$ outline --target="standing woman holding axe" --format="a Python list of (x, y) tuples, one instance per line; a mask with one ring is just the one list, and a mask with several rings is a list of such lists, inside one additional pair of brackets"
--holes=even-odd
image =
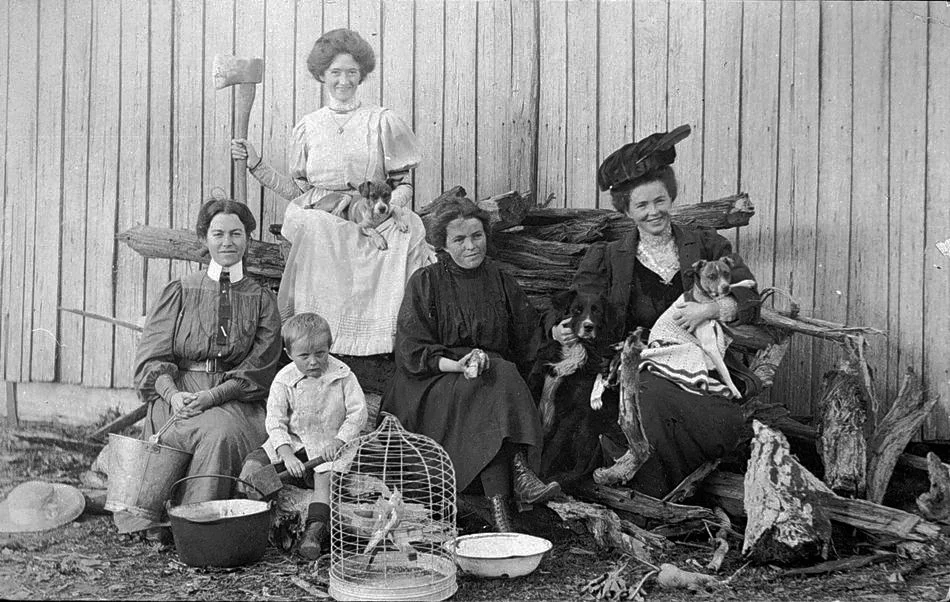
[[(335, 28), (318, 38), (307, 58), (308, 70), (325, 89), (328, 103), (322, 108), (303, 117), (294, 129), (288, 158), (291, 172), (284, 174), (269, 165), (246, 139), (232, 139), (231, 154), (236, 161), (246, 160), (249, 171), (261, 184), (291, 202), (284, 217), (283, 235), (294, 243), (280, 287), (279, 302), (282, 320), (302, 311), (318, 312), (328, 320), (334, 333), (333, 353), (359, 355), (391, 352), (396, 315), (407, 278), (417, 268), (432, 262), (432, 252), (424, 242), (424, 229), (418, 216), (410, 213), (413, 190), (408, 178), (410, 170), (418, 166), (420, 155), (415, 135), (405, 122), (388, 109), (360, 102), (358, 88), (375, 67), (374, 49), (355, 31)], [(388, 243), (388, 251), (371, 248), (366, 238), (360, 239), (353, 224), (347, 225), (324, 211), (307, 212), (300, 209), (318, 208), (331, 211), (345, 195), (355, 195), (355, 187), (365, 181), (388, 181), (392, 187), (391, 204), (407, 209), (410, 232), (399, 232), (390, 220), (377, 227)]]

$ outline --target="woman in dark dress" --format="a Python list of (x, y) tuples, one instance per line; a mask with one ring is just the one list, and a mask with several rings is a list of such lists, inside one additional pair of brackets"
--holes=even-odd
[[(247, 205), (229, 200), (210, 200), (199, 209), (197, 235), (210, 251), (209, 268), (169, 282), (150, 310), (136, 353), (135, 384), (140, 399), (149, 406), (142, 435), (146, 439), (173, 418), (175, 422), (162, 435), (162, 444), (193, 453), (187, 475), (210, 474), (238, 476), (245, 456), (267, 439), (264, 424), (266, 397), (276, 371), (281, 346), (280, 323), (275, 296), (244, 273), (243, 258), (256, 223)], [(181, 504), (227, 498), (232, 494), (233, 481), (212, 478), (189, 481), (181, 488)], [(119, 511), (114, 516), (120, 532), (136, 531), (154, 526), (151, 522)]]
[[(728, 241), (712, 229), (673, 225), (669, 214), (678, 191), (672, 164), (675, 158), (674, 144), (690, 133), (687, 125), (666, 134), (659, 133), (627, 145), (607, 157), (598, 170), (599, 188), (610, 191), (613, 206), (636, 222), (637, 229), (616, 242), (592, 244), (579, 266), (572, 287), (579, 291), (604, 294), (617, 317), (611, 340), (621, 340), (638, 326), (649, 328), (694, 282), (687, 269), (699, 260), (714, 260), (729, 255), (733, 258), (732, 283), (754, 277)], [(736, 447), (746, 431), (740, 405), (724, 397), (692, 391), (652, 372), (640, 370), (640, 408), (644, 429), (653, 451), (649, 460), (641, 467), (630, 483), (636, 490), (659, 497), (666, 494), (705, 461), (723, 456)], [(732, 324), (748, 323), (758, 317), (759, 297), (755, 289), (735, 289), (728, 295), (710, 303), (684, 303), (677, 306), (676, 325), (691, 333), (703, 320), (713, 319)], [(573, 335), (568, 328), (555, 324), (551, 333), (556, 340), (569, 342)]]
[(417, 270), (410, 278), (398, 317), (395, 344), (396, 372), (380, 409), (395, 415), (408, 430), (431, 437), (444, 447), (453, 462), (459, 492), (478, 479), (491, 505), (496, 530), (512, 530), (507, 505), (513, 490), (517, 502), (530, 503), (545, 501), (561, 493), (557, 483), (543, 484), (533, 472), (539, 458), (542, 432), (538, 411), (522, 375), (532, 365), (531, 340), (537, 324), (537, 315), (517, 283), (486, 257), (490, 217), (467, 198), (447, 202), (438, 210), (429, 235), (438, 252), (438, 262)]

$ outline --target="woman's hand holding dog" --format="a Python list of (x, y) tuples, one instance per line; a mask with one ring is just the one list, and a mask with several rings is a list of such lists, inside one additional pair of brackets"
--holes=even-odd
[(554, 340), (563, 345), (571, 345), (577, 342), (578, 338), (571, 327), (572, 318), (569, 317), (552, 327), (551, 334)]
[(676, 325), (691, 333), (701, 324), (708, 320), (715, 320), (719, 318), (720, 314), (719, 304), (715, 303), (702, 303), (681, 301), (673, 306), (681, 311), (673, 317)]
[(252, 169), (260, 163), (261, 157), (251, 143), (245, 139), (232, 139), (230, 145), (232, 159), (237, 160), (246, 160), (248, 168)]

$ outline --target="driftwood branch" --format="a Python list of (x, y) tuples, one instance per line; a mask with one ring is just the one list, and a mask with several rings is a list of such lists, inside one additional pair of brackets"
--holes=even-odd
[(709, 508), (666, 502), (630, 489), (604, 486), (591, 483), (579, 486), (576, 490), (586, 498), (594, 500), (613, 509), (629, 513), (665, 524), (678, 523), (689, 521), (715, 521), (715, 515)]
[(143, 404), (130, 411), (97, 430), (87, 437), (91, 440), (99, 440), (111, 433), (117, 433), (130, 426), (135, 424), (144, 418), (147, 414), (147, 405)]
[(547, 502), (547, 506), (560, 516), (562, 520), (579, 520), (584, 522), (596, 542), (602, 547), (617, 549), (629, 553), (641, 561), (652, 563), (655, 555), (670, 543), (664, 538), (653, 534), (626, 520), (621, 519), (616, 513), (600, 505), (572, 500), (564, 502), (560, 501)]
[(618, 423), (628, 442), (628, 450), (610, 467), (595, 469), (593, 476), (595, 482), (602, 485), (608, 485), (620, 482), (624, 483), (631, 479), (650, 456), (651, 452), (650, 444), (643, 429), (639, 405), (639, 363), (641, 352), (645, 347), (641, 338), (642, 328), (638, 328), (625, 340), (621, 354), (620, 377), (620, 397)]
[[(913, 541), (928, 541), (940, 536), (939, 526), (917, 515), (864, 500), (842, 498), (832, 493), (820, 495), (820, 502), (827, 511), (831, 520), (860, 529), (868, 533)], [(728, 510), (730, 501), (744, 500), (744, 487), (742, 475), (717, 471), (709, 476), (703, 485), (703, 491)]]
[(744, 507), (748, 517), (742, 553), (759, 562), (779, 561), (788, 562), (810, 557), (816, 554), (826, 557), (828, 545), (831, 539), (831, 525), (827, 512), (821, 502), (821, 493), (831, 493), (824, 484), (804, 468), (790, 453), (787, 441), (782, 434), (758, 421), (753, 421), (754, 437), (752, 443), (751, 455), (744, 481)]
[(721, 461), (721, 457), (704, 463), (690, 474), (662, 499), (663, 502), (677, 503), (692, 496), (695, 492), (697, 488), (707, 476), (717, 469)]
[[(520, 194), (516, 191), (509, 191), (476, 202), (477, 206), (489, 214), (491, 223), (491, 229), (496, 232), (519, 225), (535, 204), (532, 193)], [(452, 199), (467, 197), (464, 187), (456, 186), (444, 192), (438, 197), (417, 211), (428, 231), (439, 208), (446, 202)]]
[(867, 497), (872, 502), (880, 503), (883, 499), (892, 474), (898, 459), (910, 440), (936, 404), (938, 398), (934, 396), (925, 400), (919, 380), (911, 368), (907, 368), (896, 398), (885, 416), (876, 429), (868, 444)]

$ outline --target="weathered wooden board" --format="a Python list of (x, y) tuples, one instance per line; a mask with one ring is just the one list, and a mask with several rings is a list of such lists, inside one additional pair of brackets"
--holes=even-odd
[(358, 32), (372, 47), (376, 57), (377, 64), (376, 71), (361, 83), (358, 94), (364, 101), (377, 105), (381, 103), (381, 75), (379, 70), (382, 66), (381, 59), (381, 0), (349, 0), (349, 27)]
[(234, 124), (232, 112), (234, 87), (229, 87), (219, 90), (214, 87), (211, 77), (215, 55), (232, 55), (234, 46), (234, 0), (210, 0), (205, 2), (204, 21), (204, 70), (206, 86), (203, 109), (202, 181), (203, 187), (201, 200), (207, 199), (219, 189), (228, 197), (232, 196), (231, 175), (233, 162), (230, 155), (230, 142)]
[[(266, 59), (265, 72), (269, 70), (270, 60), (265, 55), (265, 40), (266, 32), (262, 26), (265, 22), (265, 0), (236, 0), (234, 24), (235, 29), (234, 40), (234, 55), (242, 57)], [(246, 178), (246, 187), (248, 196), (247, 203), (252, 212), (258, 220), (257, 239), (271, 239), (267, 231), (267, 223), (261, 223), (264, 205), (264, 189), (250, 173), (248, 169), (244, 174), (234, 173), (232, 179), (242, 177)], [(260, 153), (264, 147), (264, 129), (266, 102), (263, 81), (257, 88), (255, 102), (252, 108), (248, 126), (248, 139)], [(281, 149), (278, 155), (265, 157), (269, 161), (284, 157), (285, 150)], [(284, 140), (285, 148), (288, 141)]]
[(678, 189), (677, 204), (687, 204), (700, 202), (702, 195), (702, 176), (704, 133), (704, 74), (705, 18), (704, 3), (687, 0), (671, 0), (669, 5), (668, 34), (668, 78), (667, 85), (668, 107), (668, 127), (676, 127), (685, 123), (692, 126), (690, 137), (677, 145), (677, 165), (682, 167), (677, 171)]
[[(890, 51), (890, 94), (891, 104), (889, 214), (888, 222), (891, 234), (888, 241), (890, 252), (888, 285), (889, 309), (888, 320), (889, 344), (887, 391), (896, 389), (905, 368), (909, 367), (919, 374), (922, 361), (922, 343), (924, 324), (924, 307), (921, 292), (925, 270), (923, 261), (925, 222), (927, 102), (927, 21), (914, 15), (927, 15), (928, 2), (903, 2), (898, 5), (892, 4)], [(948, 199), (933, 199), (937, 203), (947, 203)]]
[[(284, 174), (290, 174), (288, 159), (290, 152), (291, 135), (294, 127), (293, 88), (295, 81), (295, 63), (294, 6), (292, 0), (269, 0), (266, 4), (265, 18), (267, 23), (264, 53), (267, 63), (264, 73), (264, 80), (260, 94), (260, 101), (264, 109), (263, 122), (264, 138), (262, 146), (263, 155), (272, 167)], [(275, 236), (268, 231), (267, 225), (280, 222), (288, 201), (269, 189), (264, 189), (263, 203), (260, 218), (260, 239), (273, 241)], [(361, 88), (361, 96), (366, 93)]]
[[(519, 75), (512, 73), (513, 64), (510, 14), (513, 7), (511, 0), (498, 0), (491, 2), (478, 2), (476, 28), (477, 73), (475, 94), (477, 119), (475, 144), (477, 155), (476, 188), (483, 194), (489, 191), (501, 191), (510, 189), (508, 181), (508, 169), (492, 161), (491, 157), (508, 156), (508, 137), (513, 133), (510, 127), (508, 104), (508, 98), (516, 93), (513, 85)], [(503, 90), (504, 94), (496, 93)]]
[(29, 379), (30, 371), (33, 287), (32, 244), (35, 215), (36, 185), (37, 84), (36, 77), (38, 62), (38, 5), (27, 0), (9, 3), (9, 21), (16, 25), (10, 32), (7, 69), (10, 83), (16, 85), (16, 102), (9, 102), (7, 109), (7, 148), (14, 152), (6, 152), (6, 172), (5, 193), (8, 203), (12, 203), (9, 221), (4, 225), (5, 237), (9, 238), (3, 312), (16, 318), (5, 322), (6, 365), (5, 379), (15, 381)]
[[(172, 54), (173, 38), (172, 20), (173, 16), (170, 3), (159, 0), (151, 0), (149, 8), (151, 44), (149, 58), (149, 103), (148, 136), (149, 142), (147, 196), (148, 224), (157, 227), (168, 227), (172, 225), (172, 168), (171, 164), (172, 142), (172, 74), (173, 58)], [(147, 308), (156, 299), (170, 278), (171, 261), (163, 259), (154, 259), (146, 261), (146, 280), (145, 295)]]
[[(639, 43), (634, 28), (634, 11), (640, 9), (640, 4), (635, 10), (633, 2), (615, 2), (608, 1), (599, 3), (598, 43), (602, 51), (598, 60), (600, 72), (597, 94), (598, 110), (598, 162), (623, 145), (636, 140), (643, 132), (635, 128), (635, 114), (639, 114), (640, 106), (635, 106), (634, 95), (636, 75), (634, 60), (635, 50)], [(612, 207), (609, 192), (598, 192), (598, 207), (607, 208)], [(655, 95), (659, 90), (650, 90)]]
[[(0, 304), (5, 309), (0, 309), (0, 374), (5, 376), (7, 351), (5, 342), (10, 324), (11, 317), (6, 309), (7, 305), (8, 279), (11, 268), (7, 266), (11, 242), (11, 237), (7, 235), (7, 228), (11, 223), (13, 204), (4, 193), (0, 206), (0, 214), (4, 222), (0, 225), (0, 288)], [(0, 65), (5, 66), (0, 71), (0, 89), (7, 90), (9, 72), (6, 67), (7, 63), (9, 46), (9, 3), (3, 3), (0, 7)], [(0, 122), (4, 127), (0, 128), (0, 148), (6, 148), (7, 131), (6, 127), (8, 103), (0, 103)], [(17, 418), (15, 400), (10, 400), (8, 395), (8, 420), (12, 420), (15, 425)], [(0, 181), (4, 181), (6, 170), (6, 161), (0, 161)], [(14, 385), (10, 383), (9, 387), (13, 389)]]
[(498, 190), (487, 190), (489, 196), (513, 189), (525, 192), (533, 189), (535, 177), (533, 173), (536, 163), (538, 93), (541, 83), (538, 79), (539, 68), (537, 59), (539, 48), (537, 27), (538, 17), (538, 3), (513, 0), (510, 16), (510, 30), (507, 35), (511, 39), (512, 51), (508, 76), (510, 89), (506, 130), (508, 134), (507, 157), (507, 185)]
[[(120, 3), (116, 2), (94, 2), (90, 90), (88, 190), (85, 226), (86, 230), (85, 299), (84, 309), (106, 315), (115, 315), (114, 299), (115, 281), (113, 266), (117, 249), (114, 237), (118, 197), (119, 129), (119, 99), (121, 66), (119, 29), (120, 25)], [(83, 343), (83, 385), (107, 387), (112, 385), (114, 339), (114, 326), (87, 320)]]
[(741, 170), (738, 189), (748, 192), (756, 201), (756, 216), (749, 226), (739, 230), (739, 246), (743, 257), (762, 286), (772, 284), (774, 277), (772, 273), (774, 253), (777, 167), (775, 159), (778, 145), (779, 57), (781, 38), (781, 3), (752, 3), (744, 6), (743, 17), (741, 116)]
[(306, 115), (316, 110), (322, 106), (322, 85), (312, 76), (307, 67), (307, 58), (315, 42), (323, 34), (323, 3), (298, 0), (296, 7), (295, 45), (294, 64), (294, 110), (293, 123), (297, 123)]
[(569, 206), (566, 196), (566, 142), (568, 133), (566, 124), (567, 106), (567, 2), (542, 2), (539, 7), (539, 78), (542, 83), (539, 90), (538, 128), (537, 183), (535, 188), (539, 201), (550, 200), (550, 207), (564, 207)]
[[(840, 224), (849, 222), (851, 208), (851, 143), (852, 96), (851, 83), (852, 61), (852, 11), (850, 2), (834, 2), (822, 6), (820, 103), (819, 108), (819, 166), (817, 212), (817, 224)], [(828, 320), (847, 323), (847, 309), (849, 266), (849, 241), (843, 236), (835, 236), (830, 234), (816, 237), (816, 256), (814, 294), (814, 315)], [(830, 343), (816, 342), (814, 346), (812, 375), (818, 375), (834, 364), (841, 349)], [(822, 385), (821, 379), (813, 378), (810, 384), (810, 398), (818, 401)]]
[(634, 138), (639, 139), (655, 132), (667, 131), (668, 31), (669, 6), (667, 0), (645, 0), (634, 3), (633, 37), (634, 79)]
[[(890, 35), (890, 6), (884, 3), (862, 4), (860, 26), (853, 28), (854, 60), (854, 98), (861, 100), (852, 105), (852, 173), (863, 175), (852, 179), (852, 215), (850, 233), (851, 256), (847, 300), (847, 316), (849, 321), (863, 324), (883, 330), (887, 330), (888, 298), (881, 292), (881, 283), (889, 281), (889, 252), (886, 244), (881, 244), (888, 238), (888, 191), (889, 85), (890, 69), (887, 55)], [(887, 393), (887, 341), (869, 345), (866, 358), (876, 378), (875, 388), (879, 403), (879, 420), (893, 397)]]
[[(939, 395), (943, 409), (950, 406), (950, 363), (946, 351), (946, 333), (950, 332), (950, 245), (950, 191), (950, 116), (950, 61), (932, 59), (950, 56), (950, 28), (939, 25), (950, 23), (950, 5), (931, 3), (929, 7), (929, 53), (927, 126), (928, 130), (926, 189), (927, 198), (924, 261), (924, 298), (925, 318), (924, 341), (924, 385), (930, 395)], [(925, 422), (924, 437), (950, 439), (950, 423), (947, 412), (938, 410)], [(936, 243), (942, 243), (947, 251), (941, 252)]]
[(64, 56), (66, 7), (62, 0), (41, 4), (39, 8), (39, 38), (49, 41), (39, 45), (39, 56), (36, 165), (37, 173), (34, 246), (31, 262), (33, 293), (32, 356), (29, 360), (31, 380), (49, 382), (55, 379), (57, 347), (59, 284), (59, 267), (62, 226), (59, 221), (64, 193), (62, 185), (64, 159), (62, 134), (63, 120), (63, 85), (62, 72)]
[[(120, 228), (147, 221), (148, 202), (149, 52), (149, 18), (147, 5), (124, 5), (121, 14), (122, 23), (121, 53), (123, 67), (120, 80), (121, 93), (120, 152), (118, 180), (118, 201), (116, 222)], [(120, 245), (116, 251), (116, 265), (115, 316), (134, 321), (145, 313), (145, 259)], [(112, 383), (114, 387), (131, 387), (138, 334), (123, 327), (115, 330), (115, 351)]]
[[(717, 198), (738, 192), (739, 152), (739, 121), (742, 25), (743, 4), (734, 2), (705, 3), (705, 77), (704, 98), (705, 104), (703, 128), (704, 132), (703, 187), (702, 198)], [(696, 168), (693, 166), (684, 166), (680, 169)]]
[(458, 184), (462, 186), (475, 198), (480, 194), (476, 186), (476, 99), (475, 95), (477, 66), (476, 35), (477, 3), (472, 0), (461, 0), (451, 4), (451, 14), (445, 14), (445, 39), (452, 42), (445, 45), (443, 128), (443, 173), (442, 180), (444, 190)]
[[(413, 45), (414, 77), (414, 93), (413, 114), (402, 114), (405, 119), (413, 118), (413, 127), (419, 143), (423, 160), (414, 173), (414, 205), (418, 210), (429, 199), (435, 198), (445, 187), (442, 177), (443, 163), (443, 102), (442, 87), (446, 49), (443, 44), (430, 44), (427, 37)], [(415, 7), (415, 22), (418, 27), (423, 27), (433, 39), (444, 39), (446, 24), (445, 6), (439, 2), (416, 2)]]
[[(213, 89), (211, 72), (206, 72), (203, 56), (203, 4), (183, 2), (174, 4), (174, 34), (172, 117), (172, 226), (179, 228), (194, 228), (198, 211), (204, 198), (201, 163), (202, 153), (201, 144), (196, 143), (203, 138), (203, 124), (200, 112), (193, 110), (197, 106), (203, 106), (205, 93)], [(182, 262), (172, 262), (172, 277), (179, 277), (195, 270), (198, 266)]]
[[(803, 315), (812, 315), (815, 264), (816, 206), (818, 191), (818, 127), (819, 83), (819, 55), (820, 9), (818, 1), (801, 1), (782, 4), (782, 36), (780, 70), (779, 135), (774, 268), (773, 285), (791, 293), (801, 305)], [(793, 415), (810, 415), (812, 400), (808, 394), (802, 394), (800, 383), (810, 383), (813, 378), (811, 361), (813, 341), (805, 337), (795, 337), (773, 385), (773, 398), (784, 401)]]
[(568, 80), (566, 99), (566, 126), (568, 133), (566, 149), (566, 199), (570, 207), (597, 207), (598, 197), (595, 175), (599, 161), (597, 139), (598, 120), (596, 112), (593, 108), (596, 104), (598, 46), (597, 32), (598, 8), (593, 3), (569, 2), (567, 6), (567, 53), (565, 67)]

